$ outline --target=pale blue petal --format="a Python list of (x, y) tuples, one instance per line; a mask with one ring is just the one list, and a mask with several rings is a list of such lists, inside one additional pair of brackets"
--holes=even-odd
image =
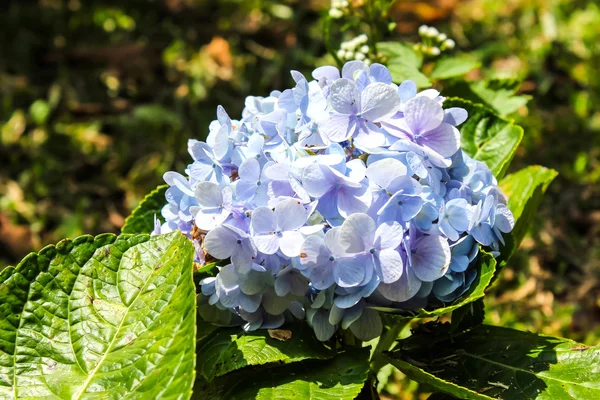
[(365, 214), (360, 213), (351, 215), (345, 220), (340, 229), (339, 239), (341, 247), (344, 248), (347, 253), (358, 253), (368, 251), (373, 244), (376, 227), (375, 223), (372, 218)]
[(398, 93), (403, 103), (405, 103), (412, 98), (416, 96), (417, 92), (417, 88), (416, 83), (410, 80), (407, 80), (402, 82), (398, 88)]
[(375, 253), (378, 264), (381, 281), (384, 283), (392, 283), (397, 281), (403, 273), (404, 267), (402, 259), (400, 255), (396, 250), (390, 249), (385, 249)]
[(463, 123), (468, 117), (468, 113), (465, 109), (454, 107), (444, 110), (445, 115), (444, 118), (444, 122), (454, 126), (457, 126)]
[(345, 114), (330, 114), (327, 118), (320, 121), (318, 123), (319, 132), (325, 137), (332, 141), (337, 143), (345, 141), (353, 134), (356, 129), (356, 120), (353, 116)]
[(390, 85), (392, 82), (392, 76), (388, 69), (384, 65), (377, 63), (372, 63), (369, 69), (369, 73), (372, 78), (377, 82), (381, 82)]
[(354, 80), (356, 72), (364, 70), (368, 67), (366, 65), (363, 61), (359, 61), (355, 60), (357, 61), (350, 61), (344, 64), (342, 68), (342, 78), (348, 79), (350, 80)]
[(302, 234), (296, 231), (284, 231), (281, 238), (279, 242), (280, 249), (283, 254), (287, 257), (293, 258), (299, 256), (303, 238)]
[(392, 115), (397, 112), (400, 106), (401, 102), (397, 92), (393, 86), (383, 83), (377, 82), (369, 85), (361, 92), (361, 118), (371, 122), (375, 122)]
[(248, 182), (255, 183), (260, 180), (261, 168), (260, 164), (256, 158), (247, 158), (240, 166), (238, 172), (240, 179)]
[(277, 229), (276, 224), (275, 216), (273, 212), (270, 208), (266, 207), (257, 207), (252, 213), (251, 218), (251, 222), (253, 231), (259, 234), (264, 234), (268, 233), (273, 232)]
[(349, 257), (335, 259), (333, 273), (335, 281), (340, 287), (356, 287), (364, 280), (365, 274), (365, 267), (359, 260)]
[(404, 302), (413, 298), (418, 292), (422, 284), (422, 280), (418, 279), (411, 268), (406, 268), (406, 270), (396, 282), (389, 284), (379, 284), (378, 290), (383, 296), (389, 300), (397, 302)]
[(361, 95), (357, 86), (352, 80), (342, 78), (333, 83), (330, 88), (330, 94), (328, 99), (333, 110), (334, 110), (341, 114), (354, 115), (360, 110)]
[(206, 251), (214, 257), (222, 260), (231, 257), (233, 251), (234, 245), (238, 241), (238, 236), (231, 231), (221, 226), (220, 226), (208, 232), (204, 239), (204, 247)]
[(308, 218), (307, 212), (301, 202), (295, 199), (286, 199), (279, 203), (275, 208), (274, 214), (276, 226), (282, 231), (289, 231), (298, 229), (305, 224)]
[(374, 247), (378, 249), (395, 249), (399, 246), (402, 241), (404, 231), (402, 227), (399, 223), (395, 222), (383, 222), (377, 229), (375, 234)]
[(318, 309), (312, 319), (312, 325), (316, 336), (319, 341), (327, 341), (332, 337), (335, 332), (335, 327), (329, 323), (329, 318), (327, 310)]
[(302, 185), (310, 196), (317, 198), (322, 196), (329, 191), (331, 187), (335, 182), (335, 176), (327, 166), (322, 166), (316, 163), (314, 163), (309, 165), (304, 169), (302, 179)]
[(258, 250), (263, 253), (268, 255), (276, 253), (279, 248), (280, 237), (275, 234), (266, 234), (264, 235), (259, 235), (253, 236), (253, 240)]
[(415, 274), (420, 280), (430, 282), (444, 276), (449, 266), (451, 258), (450, 248), (446, 239), (441, 236), (425, 236), (416, 240), (412, 248), (412, 253), (411, 257), (413, 270)]
[(435, 101), (423, 96), (417, 96), (407, 102), (404, 113), (406, 122), (414, 134), (421, 134), (436, 128), (441, 124), (444, 118), (444, 112), (441, 105)]
[(360, 317), (350, 325), (350, 329), (356, 338), (364, 342), (372, 340), (381, 335), (382, 331), (382, 322), (378, 312), (376, 310), (365, 308)]

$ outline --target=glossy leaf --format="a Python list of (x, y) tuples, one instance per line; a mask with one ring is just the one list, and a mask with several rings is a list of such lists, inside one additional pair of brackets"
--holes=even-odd
[(546, 399), (550, 400), (573, 399), (591, 399), (600, 398), (600, 346), (588, 347), (566, 339), (539, 335), (505, 328), (483, 325), (462, 334), (450, 337), (445, 330), (437, 337), (434, 332), (429, 336), (423, 334), (400, 341), (397, 350), (388, 355), (392, 364), (413, 379), (429, 385), (442, 392), (464, 399)]
[(273, 363), (290, 363), (310, 359), (326, 359), (331, 358), (335, 355), (333, 351), (317, 340), (313, 332), (306, 324), (302, 323), (289, 328), (293, 336), (289, 340), (283, 341), (272, 338), (266, 330), (261, 330), (254, 332), (245, 332), (239, 327), (218, 329), (214, 334), (199, 342), (198, 349), (197, 372), (208, 381), (238, 369), (248, 366), (255, 366)]
[(550, 184), (558, 174), (556, 171), (540, 166), (530, 166), (512, 174), (507, 176), (500, 182), (500, 186), (503, 191), (508, 197), (508, 205), (516, 221), (515, 227), (512, 232), (505, 236), (506, 244), (502, 249), (501, 260), (506, 261), (518, 247), (525, 235), (537, 211), (545, 192)]
[(489, 107), (499, 114), (504, 115), (512, 114), (527, 103), (531, 97), (526, 95), (516, 95), (520, 85), (520, 81), (513, 79), (496, 79), (494, 80), (483, 80), (469, 81), (459, 80), (451, 82), (444, 89), (444, 93), (477, 103), (483, 104)]
[(364, 347), (359, 349), (350, 349), (330, 360), (309, 360), (271, 368), (252, 369), (246, 368), (226, 375), (216, 379), (209, 383), (198, 381), (194, 389), (194, 399), (209, 400), (270, 400), (274, 399), (349, 400), (355, 399), (361, 391), (367, 378), (369, 369), (369, 349)]
[(37, 254), (30, 254), (16, 268), (12, 268), (0, 285), (0, 398), (66, 398), (70, 399), (135, 397), (140, 398), (185, 398), (189, 396), (194, 379), (195, 317), (195, 295), (192, 274), (193, 246), (180, 232), (152, 237), (145, 235), (117, 237), (113, 235), (84, 236), (47, 247)]
[(474, 58), (465, 54), (438, 59), (429, 77), (436, 80), (453, 78), (465, 75), (472, 70), (480, 67), (481, 63)]
[(165, 195), (168, 185), (161, 185), (148, 194), (133, 211), (131, 215), (126, 219), (124, 225), (121, 230), (122, 233), (131, 234), (147, 234), (152, 232), (154, 228), (154, 216), (161, 220), (161, 211), (165, 204), (166, 204)]
[(523, 129), (512, 122), (497, 115), (485, 106), (456, 98), (448, 98), (444, 103), (444, 108), (459, 107), (467, 110), (469, 117), (459, 128), (461, 132), (461, 148), (472, 157), (487, 164), (496, 177), (500, 179), (505, 173), (523, 137)]

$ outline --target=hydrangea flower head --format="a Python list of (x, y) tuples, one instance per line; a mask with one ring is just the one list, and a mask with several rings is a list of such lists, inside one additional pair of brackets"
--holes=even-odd
[(188, 148), (193, 161), (183, 174), (168, 171), (163, 177), (170, 187), (166, 192), (167, 202), (161, 213), (167, 222), (155, 227), (154, 234), (179, 229), (194, 241), (197, 262), (222, 259), (217, 276), (201, 281), (202, 292), (211, 305), (235, 314), (247, 330), (278, 327), (288, 318), (306, 318), (320, 340), (329, 340), (338, 328), (351, 330), (360, 340), (370, 340), (380, 334), (381, 322), (375, 308), (384, 306), (402, 309), (426, 306), (429, 298), (449, 303), (467, 291), (477, 275), (475, 263), (481, 244), (497, 254), (504, 234), (511, 231), (515, 222), (495, 179), (485, 164), (472, 159), (460, 149), (460, 134), (457, 127), (467, 119), (466, 109), (444, 107), (444, 98), (433, 88), (419, 92), (414, 82), (405, 80), (399, 87), (392, 83), (391, 73), (382, 65), (354, 61), (346, 63), (341, 71), (331, 66), (317, 68), (309, 81), (301, 72), (291, 71), (295, 86), (282, 92), (275, 91), (266, 97), (247, 97), (241, 120), (233, 121), (221, 106), (217, 110), (217, 119), (211, 123), (206, 141), (190, 140)]

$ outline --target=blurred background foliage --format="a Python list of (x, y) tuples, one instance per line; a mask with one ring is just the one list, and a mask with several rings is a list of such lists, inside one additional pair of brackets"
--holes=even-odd
[[(240, 115), (247, 94), (261, 95), (293, 85), (289, 69), (308, 73), (317, 65), (332, 63), (341, 42), (368, 31), (372, 50), (379, 40), (416, 42), (419, 24), (434, 26), (455, 40), (456, 47), (477, 60), (480, 67), (469, 72), (465, 80), (435, 82), (445, 92), (494, 104), (495, 98), (510, 99), (510, 106), (497, 110), (525, 127), (525, 137), (512, 168), (538, 163), (558, 170), (560, 175), (550, 187), (529, 235), (486, 299), (486, 319), (489, 323), (568, 337), (590, 345), (600, 341), (600, 73), (600, 5), (594, 0), (352, 0), (349, 7), (357, 11), (344, 19), (330, 19), (328, 0), (12, 0), (0, 4), (0, 198), (0, 268), (17, 262), (28, 252), (61, 239), (86, 233), (117, 232), (132, 208), (148, 192), (162, 182), (162, 174), (169, 169), (183, 170), (188, 161), (186, 139), (205, 137), (217, 105), (222, 104), (233, 118)], [(395, 373), (385, 386), (384, 398), (427, 398), (427, 391)]]

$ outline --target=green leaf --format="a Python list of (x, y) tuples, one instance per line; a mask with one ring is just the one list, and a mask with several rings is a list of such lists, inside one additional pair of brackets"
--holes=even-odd
[(386, 64), (392, 75), (393, 81), (399, 84), (406, 80), (413, 80), (418, 87), (427, 87), (432, 83), (420, 70), (423, 61), (422, 57), (418, 54), (410, 47), (404, 44), (397, 42), (382, 42), (377, 44), (377, 49), (382, 55), (388, 59)]
[(195, 293), (192, 275), (193, 246), (180, 232), (152, 237), (145, 235), (116, 237), (110, 234), (95, 237), (83, 236), (73, 240), (63, 240), (55, 246), (48, 246), (37, 254), (30, 254), (16, 267), (7, 272), (0, 286), (0, 398), (124, 398), (128, 396), (142, 398), (184, 398), (189, 396), (194, 379), (195, 347)]
[(161, 185), (148, 194), (134, 210), (130, 216), (125, 221), (124, 225), (121, 230), (122, 233), (133, 234), (151, 233), (154, 228), (154, 215), (160, 220), (162, 207), (166, 204), (165, 195), (168, 185)]
[(453, 78), (465, 75), (472, 70), (480, 67), (481, 63), (474, 58), (465, 54), (453, 56), (439, 59), (436, 63), (429, 77), (436, 80)]
[(418, 69), (422, 66), (423, 59), (421, 55), (413, 50), (413, 48), (407, 45), (400, 42), (381, 42), (377, 44), (377, 50), (383, 56), (389, 60), (394, 59), (400, 59), (404, 61), (407, 65), (411, 65)]
[(388, 353), (391, 363), (414, 380), (427, 384), (442, 392), (464, 399), (562, 399), (600, 399), (600, 347), (587, 347), (567, 339), (540, 335), (499, 327), (483, 325), (457, 336), (441, 335), (419, 335), (400, 341), (396, 351)]
[(527, 104), (531, 97), (526, 95), (516, 95), (520, 85), (520, 81), (513, 79), (494, 79), (496, 80), (459, 81), (450, 82), (444, 89), (444, 93), (450, 96), (455, 96), (477, 103), (483, 104), (489, 107), (501, 115), (506, 115), (514, 113), (521, 107)]
[(388, 61), (387, 66), (392, 76), (393, 82), (399, 84), (406, 80), (412, 80), (420, 88), (428, 87), (431, 85), (431, 81), (415, 66), (411, 63), (402, 58), (393, 58)]
[(483, 298), (478, 299), (478, 300), (465, 305), (457, 309), (452, 312), (451, 322), (452, 332), (463, 332), (479, 325), (483, 324), (485, 316), (485, 310)]
[[(491, 254), (481, 250), (478, 259), (478, 264), (476, 267), (479, 272), (477, 277), (471, 286), (468, 292), (463, 295), (452, 304), (447, 306), (443, 306), (429, 310), (420, 310), (418, 313), (409, 315), (397, 315), (396, 318), (404, 319), (423, 318), (431, 318), (446, 314), (484, 297), (485, 290), (489, 285), (493, 278), (496, 267), (496, 261)], [(369, 307), (376, 310), (392, 314), (399, 314), (406, 313), (406, 311), (393, 308), (377, 307)]]
[(194, 398), (205, 400), (245, 400), (250, 399), (261, 400), (284, 399), (339, 400), (354, 400), (360, 392), (367, 378), (369, 367), (369, 347), (368, 348), (350, 349), (330, 360), (309, 360), (278, 367), (257, 369), (247, 368), (228, 374), (209, 383), (198, 380), (194, 390)]
[(198, 374), (203, 376), (208, 382), (214, 378), (244, 367), (262, 365), (272, 363), (290, 363), (310, 359), (326, 359), (331, 358), (335, 355), (332, 350), (317, 340), (313, 332), (307, 324), (296, 324), (291, 328), (292, 338), (286, 341), (281, 341), (271, 338), (268, 332), (264, 330), (253, 332), (244, 332), (240, 327), (218, 329), (214, 334), (198, 344), (198, 353), (197, 368)]
[(471, 157), (486, 163), (495, 176), (499, 179), (505, 174), (523, 137), (523, 129), (512, 122), (497, 115), (485, 106), (456, 98), (448, 98), (444, 103), (445, 108), (454, 107), (460, 107), (466, 109), (469, 115), (467, 121), (460, 126), (461, 136), (461, 146)]
[(508, 206), (512, 212), (516, 222), (514, 230), (505, 236), (506, 244), (502, 250), (501, 259), (506, 262), (518, 247), (525, 235), (537, 211), (545, 192), (550, 184), (558, 174), (556, 171), (540, 166), (530, 166), (512, 174), (507, 176), (501, 181), (499, 186), (508, 197)]

